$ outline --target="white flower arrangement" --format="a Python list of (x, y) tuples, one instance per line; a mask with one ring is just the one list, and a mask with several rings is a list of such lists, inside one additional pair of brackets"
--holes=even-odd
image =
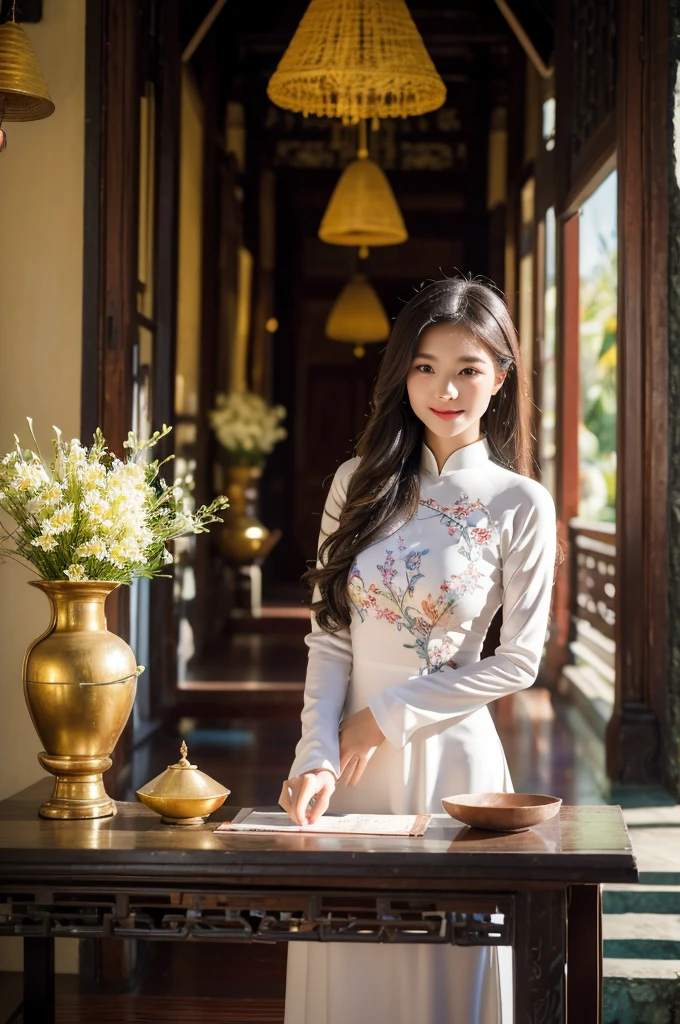
[(287, 432), (280, 424), (287, 412), (283, 405), (270, 406), (266, 400), (255, 392), (234, 392), (219, 394), (216, 399), (217, 407), (209, 412), (210, 423), (220, 444), (229, 451), (231, 461), (246, 465), (260, 465), (277, 443), (287, 437)]
[[(170, 459), (147, 461), (147, 452), (173, 429), (166, 426), (144, 442), (129, 432), (124, 462), (108, 451), (102, 432), (97, 428), (91, 448), (84, 447), (78, 439), (62, 441), (61, 432), (56, 426), (55, 459), (49, 466), (43, 459), (36, 441), (36, 451), (22, 449), (15, 434), (16, 448), (0, 460), (0, 506), (17, 524), (11, 533), (0, 526), (0, 557), (17, 557), (29, 563), (44, 580), (105, 580), (128, 584), (137, 576), (152, 578), (174, 559), (166, 543), (185, 534), (208, 532), (208, 523), (223, 522), (215, 513), (229, 505), (224, 495), (193, 512), (184, 510), (184, 488), (181, 478), (169, 485), (158, 475), (161, 466)], [(32, 421), (28, 419), (34, 441)]]

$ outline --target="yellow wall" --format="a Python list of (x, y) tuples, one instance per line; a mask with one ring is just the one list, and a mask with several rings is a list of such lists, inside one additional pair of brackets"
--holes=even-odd
[[(5, 123), (9, 146), (0, 156), (0, 455), (12, 448), (14, 431), (28, 444), (25, 416), (32, 414), (43, 453), (49, 446), (52, 423), (60, 426), (66, 437), (80, 435), (84, 135), (84, 76), (85, 0), (44, 0), (42, 22), (25, 26), (45, 75), (56, 109), (54, 114), (43, 122)], [(10, 562), (0, 565), (0, 748), (4, 765), (0, 774), (0, 799), (30, 785), (45, 774), (36, 759), (40, 746), (27, 711), (21, 687), (21, 664), (26, 645), (48, 625), (46, 598), (26, 585), (30, 572)], [(0, 969), (16, 969), (17, 939), (0, 944)], [(60, 947), (71, 963), (76, 943)]]

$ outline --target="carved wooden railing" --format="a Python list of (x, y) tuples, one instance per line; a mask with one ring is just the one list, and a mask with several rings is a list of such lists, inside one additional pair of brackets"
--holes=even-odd
[(570, 581), (570, 641), (576, 638), (579, 620), (587, 622), (610, 640), (615, 641), (615, 595), (616, 527), (614, 523), (600, 522), (573, 517), (569, 523)]

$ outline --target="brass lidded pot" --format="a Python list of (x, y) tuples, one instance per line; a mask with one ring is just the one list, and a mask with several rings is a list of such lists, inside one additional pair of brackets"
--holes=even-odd
[(136, 791), (137, 799), (162, 816), (163, 823), (177, 825), (187, 825), (202, 824), (209, 815), (221, 806), (229, 795), (230, 791), (201, 771), (187, 760), (187, 744), (183, 741), (180, 748), (181, 758), (176, 764), (171, 765), (162, 773)]

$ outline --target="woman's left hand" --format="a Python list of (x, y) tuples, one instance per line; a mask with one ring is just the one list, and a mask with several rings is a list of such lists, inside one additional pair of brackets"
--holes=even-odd
[(340, 781), (352, 788), (357, 785), (370, 759), (379, 745), (384, 741), (385, 737), (369, 707), (365, 707), (360, 711), (353, 714), (341, 722), (339, 735), (340, 745)]

